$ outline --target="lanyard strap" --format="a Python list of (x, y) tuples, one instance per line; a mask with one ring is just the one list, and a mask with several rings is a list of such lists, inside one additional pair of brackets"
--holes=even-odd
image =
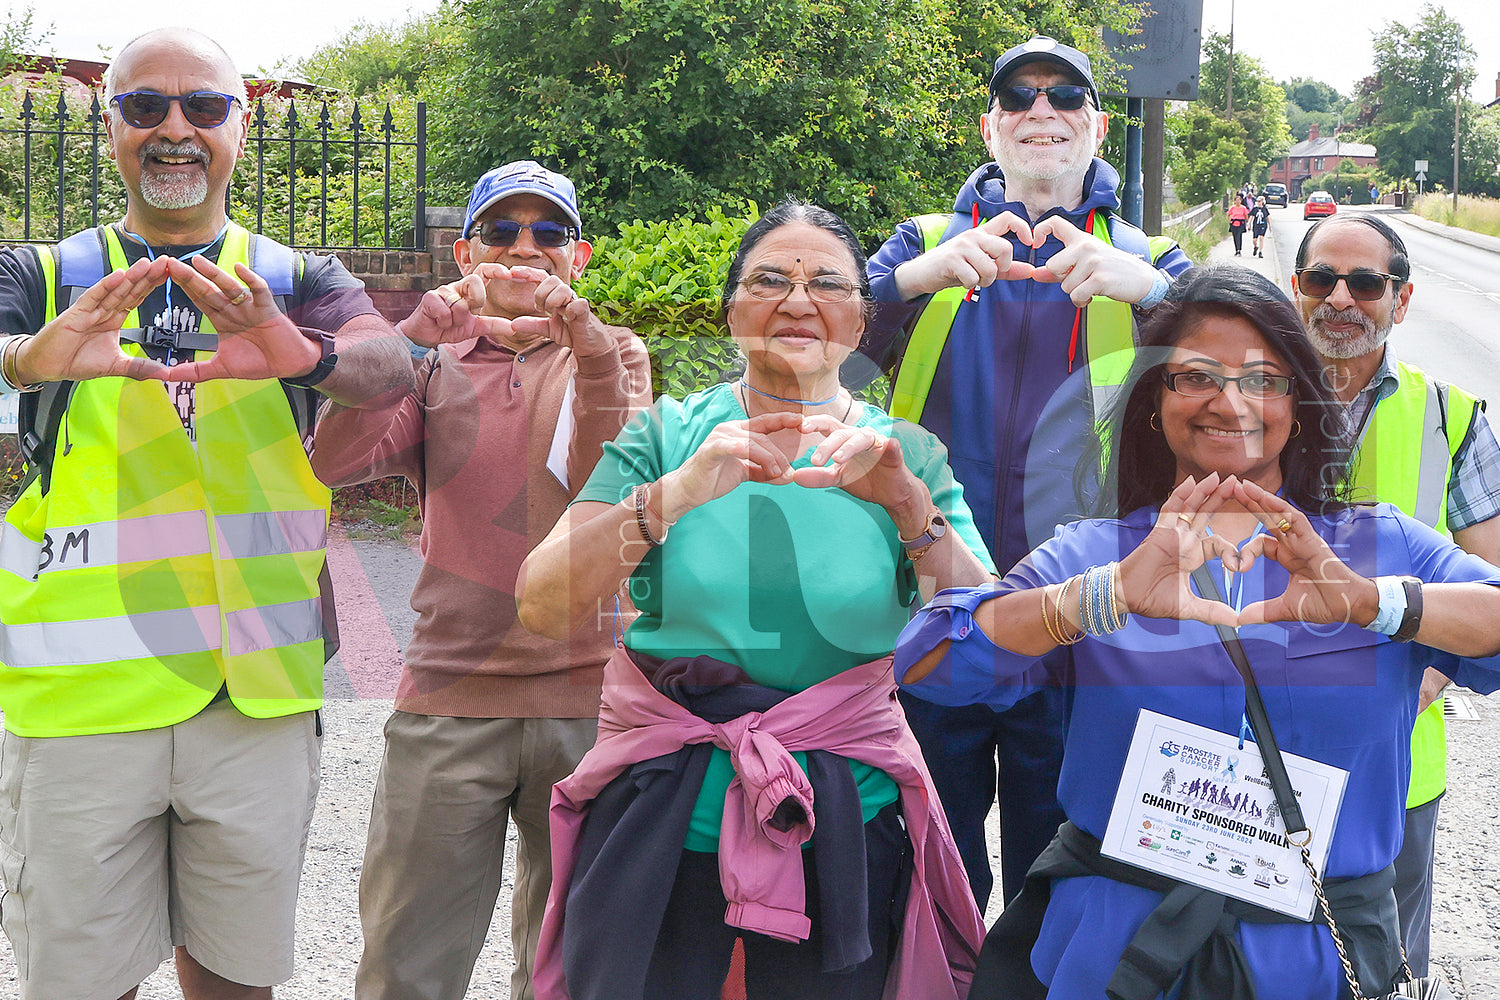
[[(1219, 637), (1245, 684), (1245, 709), (1288, 834), (1301, 833), (1308, 830), (1290, 781), (1256, 681), (1241, 641), (1233, 628), (1225, 625), (1214, 625)], [(1201, 564), (1191, 575), (1201, 595), (1216, 601), (1224, 601), (1206, 566)]]

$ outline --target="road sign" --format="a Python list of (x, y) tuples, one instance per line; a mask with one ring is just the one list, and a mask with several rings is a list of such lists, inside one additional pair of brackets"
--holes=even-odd
[(1416, 179), (1420, 181), (1425, 181), (1426, 177), (1425, 170), (1419, 170), (1416, 175)]
[(1157, 4), (1154, 12), (1148, 7), (1135, 34), (1123, 36), (1107, 27), (1103, 33), (1106, 46), (1120, 65), (1125, 85), (1123, 96), (1191, 101), (1198, 99), (1202, 10), (1203, 0), (1174, 0), (1169, 4)]
[(1425, 173), (1429, 168), (1429, 161), (1424, 159), (1415, 161), (1415, 171), (1419, 174)]

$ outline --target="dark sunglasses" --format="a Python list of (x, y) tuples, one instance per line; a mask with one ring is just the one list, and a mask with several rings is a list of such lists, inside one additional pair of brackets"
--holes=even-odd
[(995, 97), (1004, 112), (1018, 112), (1030, 110), (1039, 94), (1045, 93), (1052, 108), (1058, 111), (1076, 111), (1083, 107), (1090, 94), (1089, 88), (1077, 85), (1057, 85), (1041, 88), (1018, 86), (1002, 86), (995, 89)]
[(113, 96), (112, 101), (125, 121), (133, 127), (144, 129), (157, 127), (166, 119), (172, 102), (178, 102), (188, 123), (197, 128), (216, 128), (224, 124), (233, 105), (241, 100), (237, 96), (211, 91), (198, 91), (183, 95), (166, 95), (149, 91), (136, 91)]
[(1351, 297), (1360, 301), (1372, 301), (1380, 299), (1385, 293), (1388, 281), (1400, 281), (1399, 276), (1368, 270), (1357, 270), (1347, 273), (1338, 273), (1325, 266), (1313, 266), (1297, 271), (1298, 289), (1309, 297), (1322, 299), (1333, 293), (1338, 281), (1343, 280)]
[(549, 221), (540, 221), (528, 224), (520, 224), (507, 220), (494, 220), (480, 223), (477, 234), (484, 245), (495, 247), (508, 247), (514, 244), (523, 229), (529, 230), (533, 241), (538, 247), (561, 248), (581, 235), (576, 227)]

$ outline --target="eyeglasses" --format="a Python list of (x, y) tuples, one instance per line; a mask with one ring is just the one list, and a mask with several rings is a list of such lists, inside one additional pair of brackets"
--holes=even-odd
[(1343, 280), (1351, 297), (1359, 301), (1372, 301), (1380, 299), (1386, 292), (1387, 282), (1404, 280), (1396, 275), (1361, 269), (1346, 273), (1338, 273), (1325, 266), (1312, 266), (1295, 272), (1298, 279), (1298, 290), (1312, 298), (1322, 299), (1333, 293), (1338, 281)]
[(1045, 93), (1052, 108), (1058, 111), (1076, 111), (1083, 107), (1090, 94), (1089, 88), (1077, 85), (1057, 85), (1041, 88), (1018, 86), (1003, 86), (996, 88), (995, 95), (1001, 109), (1007, 112), (1017, 112), (1030, 110), (1039, 94)]
[(224, 124), (233, 105), (241, 100), (237, 96), (211, 91), (197, 91), (183, 95), (166, 95), (149, 91), (136, 91), (114, 96), (111, 100), (124, 120), (133, 127), (143, 129), (155, 128), (165, 120), (173, 102), (179, 103), (186, 121), (196, 128), (216, 128)]
[(1169, 389), (1183, 396), (1203, 398), (1215, 396), (1222, 392), (1227, 384), (1234, 383), (1243, 397), (1261, 400), (1280, 398), (1288, 395), (1296, 379), (1290, 376), (1256, 373), (1232, 377), (1201, 370), (1194, 369), (1181, 372), (1162, 372), (1162, 378)]
[(507, 220), (483, 221), (479, 226), (478, 237), (485, 246), (508, 247), (516, 242), (522, 230), (529, 230), (536, 246), (546, 248), (561, 248), (581, 235), (576, 227), (551, 221), (539, 221), (528, 224), (520, 224)]
[(835, 274), (818, 275), (804, 281), (791, 279), (784, 275), (774, 272), (760, 272), (740, 281), (740, 285), (751, 295), (760, 299), (780, 301), (788, 297), (796, 285), (804, 286), (809, 298), (818, 302), (829, 303), (847, 301), (855, 294), (856, 286), (849, 278)]

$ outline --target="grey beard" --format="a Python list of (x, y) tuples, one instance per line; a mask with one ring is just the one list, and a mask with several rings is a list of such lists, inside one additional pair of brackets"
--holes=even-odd
[[(207, 167), (210, 153), (192, 141), (179, 144), (159, 142), (143, 146), (140, 151), (141, 170), (140, 181), (142, 198), (152, 207), (161, 210), (176, 210), (198, 206), (206, 200), (208, 193)], [(152, 156), (197, 156), (203, 169), (196, 175), (175, 175), (164, 177), (152, 173), (149, 161)]]
[(151, 206), (160, 210), (176, 210), (198, 206), (206, 200), (208, 193), (208, 184), (206, 174), (169, 180), (162, 179), (144, 173), (141, 177), (141, 197)]
[[(1346, 360), (1364, 356), (1378, 349), (1388, 337), (1392, 324), (1377, 325), (1355, 307), (1344, 310), (1336, 310), (1325, 303), (1317, 307), (1309, 317), (1307, 325), (1308, 337), (1317, 353), (1323, 357), (1331, 359)], [(1351, 337), (1331, 337), (1325, 331), (1323, 323), (1330, 322), (1358, 322), (1363, 329), (1359, 335)]]

